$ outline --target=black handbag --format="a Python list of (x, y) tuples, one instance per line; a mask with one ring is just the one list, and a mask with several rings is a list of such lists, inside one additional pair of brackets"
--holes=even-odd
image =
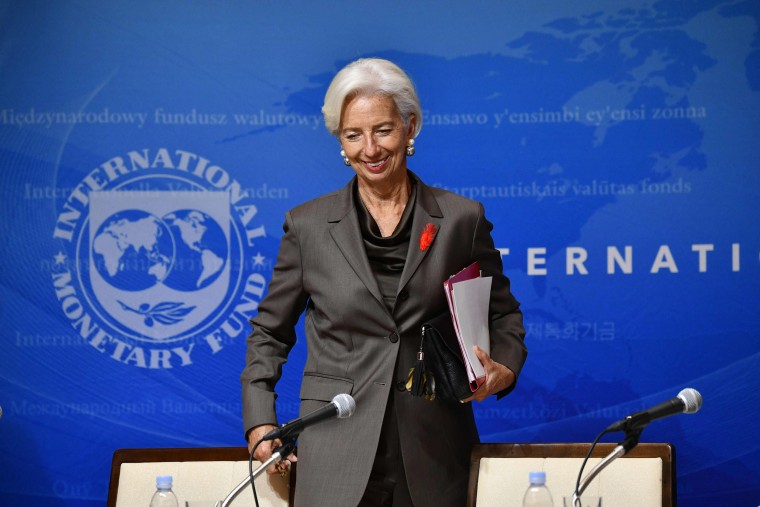
[(421, 325), (421, 340), (416, 363), (409, 373), (407, 388), (414, 396), (424, 396), (431, 400), (435, 398), (449, 402), (458, 402), (471, 396), (472, 393), (458, 341), (449, 312), (445, 312)]

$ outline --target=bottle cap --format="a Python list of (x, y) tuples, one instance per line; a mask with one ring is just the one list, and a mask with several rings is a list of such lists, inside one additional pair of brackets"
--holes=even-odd
[(546, 478), (546, 473), (542, 471), (537, 471), (539, 472), (530, 472), (529, 475), (529, 479), (531, 484), (545, 484)]
[(156, 482), (157, 488), (167, 489), (171, 489), (173, 480), (173, 476), (157, 476), (156, 478)]

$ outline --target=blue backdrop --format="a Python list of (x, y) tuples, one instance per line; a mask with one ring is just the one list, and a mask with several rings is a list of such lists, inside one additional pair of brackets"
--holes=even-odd
[[(525, 316), (530, 354), (517, 391), (505, 400), (475, 406), (482, 440), (498, 442), (589, 441), (611, 422), (694, 386), (706, 400), (699, 414), (662, 420), (645, 430), (642, 440), (676, 445), (680, 505), (757, 505), (760, 500), (760, 455), (757, 426), (760, 353), (760, 167), (760, 4), (753, 0), (513, 2), (182, 2), (10, 1), (0, 2), (0, 271), (0, 333), (0, 501), (1, 505), (92, 506), (105, 502), (112, 451), (121, 447), (244, 446), (239, 388), (248, 324), (267, 288), (286, 209), (344, 185), (353, 173), (342, 165), (337, 142), (324, 130), (319, 107), (331, 76), (346, 63), (360, 56), (386, 56), (405, 68), (418, 85), (425, 120), (410, 167), (427, 182), (483, 202)], [(296, 417), (304, 348), (299, 341), (278, 388), (281, 421)]]

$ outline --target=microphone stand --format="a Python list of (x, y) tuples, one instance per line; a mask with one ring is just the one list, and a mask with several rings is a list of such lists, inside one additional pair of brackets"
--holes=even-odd
[(572, 500), (573, 507), (581, 507), (581, 503), (580, 499), (582, 494), (591, 482), (599, 473), (616, 459), (624, 455), (638, 445), (640, 436), (643, 428), (639, 429), (633, 430), (626, 432), (626, 438), (615, 447), (612, 452), (600, 461), (583, 479), (577, 491), (573, 493)]
[(219, 503), (215, 504), (220, 507), (228, 507), (232, 500), (238, 496), (242, 490), (250, 484), (252, 480), (259, 475), (271, 465), (280, 461), (285, 457), (291, 454), (295, 448), (296, 437), (292, 437), (285, 440), (282, 446), (275, 450), (270, 458), (261, 464), (253, 473), (247, 477), (230, 492), (220, 504)]

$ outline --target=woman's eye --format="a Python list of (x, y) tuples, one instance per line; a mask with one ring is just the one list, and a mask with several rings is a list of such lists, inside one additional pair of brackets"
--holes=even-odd
[(357, 134), (347, 134), (346, 133), (345, 138), (350, 141), (354, 141), (358, 140), (360, 136)]
[(389, 135), (392, 131), (391, 129), (381, 129), (377, 131), (378, 135), (385, 136)]

